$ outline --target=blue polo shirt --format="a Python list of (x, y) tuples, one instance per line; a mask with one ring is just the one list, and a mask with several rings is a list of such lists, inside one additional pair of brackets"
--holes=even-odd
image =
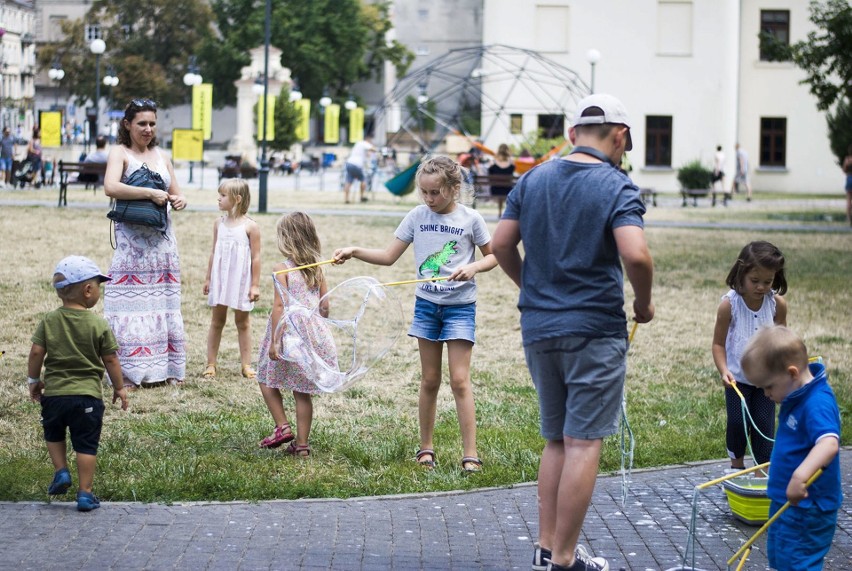
[[(839, 411), (835, 396), (829, 384), (824, 365), (816, 363), (809, 366), (814, 377), (812, 381), (788, 395), (781, 404), (775, 443), (771, 457), (767, 494), (771, 500), (782, 503), (787, 501), (786, 490), (793, 473), (810, 452), (820, 438), (833, 436), (839, 439), (841, 431)], [(841, 487), (840, 460), (838, 454), (808, 489), (808, 496), (799, 503), (800, 508), (817, 508), (823, 511), (835, 511), (839, 509), (843, 498)]]

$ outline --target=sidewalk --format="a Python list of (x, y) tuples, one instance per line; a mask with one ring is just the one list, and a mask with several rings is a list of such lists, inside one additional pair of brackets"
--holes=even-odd
[[(331, 500), (175, 504), (171, 505), (103, 502), (102, 508), (90, 513), (77, 513), (74, 503), (0, 503), (0, 569), (20, 571), (32, 569), (172, 569), (251, 570), (329, 569), (344, 570), (529, 570), (537, 527), (536, 486), (524, 484), (513, 487), (470, 492)], [(611, 571), (636, 571), (680, 569), (691, 517), (694, 486), (719, 476), (728, 463), (719, 461), (633, 472), (625, 508), (621, 506), (621, 477), (600, 476), (580, 540), (596, 555), (608, 558)], [(726, 561), (757, 529), (734, 520), (720, 485), (700, 492), (697, 508), (695, 543), (695, 569), (726, 570)], [(852, 447), (841, 451), (845, 503), (838, 518), (838, 528), (824, 569), (834, 571), (852, 569)], [(765, 535), (757, 541), (744, 570), (766, 570)]]

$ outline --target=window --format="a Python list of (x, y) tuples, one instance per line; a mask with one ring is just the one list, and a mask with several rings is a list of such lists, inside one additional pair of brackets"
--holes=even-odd
[(85, 37), (87, 42), (97, 39), (102, 39), (101, 27), (98, 25), (86, 25), (85, 30)]
[(672, 143), (672, 126), (673, 122), (671, 116), (646, 116), (645, 166), (658, 167), (671, 167)]
[(693, 37), (693, 7), (692, 2), (686, 2), (682, 0), (659, 0), (657, 7), (657, 55), (664, 56), (688, 56), (692, 55)]
[(62, 29), (62, 24), (67, 20), (67, 16), (63, 15), (53, 15), (49, 17), (48, 28), (48, 41), (57, 42), (62, 40), (64, 36)]
[(564, 115), (560, 114), (551, 115), (549, 114), (538, 115), (538, 129), (542, 137), (547, 138), (556, 138), (564, 136)]
[[(790, 39), (789, 36), (789, 26), (790, 14), (789, 10), (761, 10), (761, 32), (772, 36), (775, 40), (789, 46)], [(773, 59), (768, 51), (761, 48), (760, 53), (760, 60), (765, 61), (770, 61)]]
[(420, 45), (416, 47), (415, 51), (417, 56), (428, 56), (430, 53), (430, 49), (428, 46), (424, 45)]
[(523, 116), (520, 114), (510, 114), (510, 134), (522, 134), (523, 122)]
[(786, 167), (786, 118), (782, 117), (778, 118), (771, 118), (763, 117), (761, 121), (760, 129), (761, 133), (760, 138), (760, 167)]

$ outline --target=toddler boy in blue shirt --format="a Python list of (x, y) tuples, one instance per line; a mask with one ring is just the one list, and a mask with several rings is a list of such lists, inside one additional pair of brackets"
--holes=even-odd
[[(769, 528), (767, 546), (770, 567), (779, 571), (802, 571), (821, 570), (835, 532), (838, 510), (842, 502), (839, 447), (841, 429), (839, 411), (835, 396), (829, 384), (824, 365), (818, 363), (808, 364), (807, 350), (801, 339), (785, 326), (775, 326), (762, 329), (752, 337), (741, 359), (742, 368), (748, 381), (762, 389), (771, 400), (781, 404), (774, 448), (771, 454), (767, 493), (771, 501), (770, 516), (774, 515), (788, 500), (791, 505)], [(825, 471), (808, 487), (807, 482), (821, 468)]]

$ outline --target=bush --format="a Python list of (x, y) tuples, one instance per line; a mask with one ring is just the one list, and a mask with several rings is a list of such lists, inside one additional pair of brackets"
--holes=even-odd
[(682, 166), (678, 171), (677, 178), (683, 189), (706, 189), (710, 188), (712, 181), (713, 171), (707, 168), (698, 160), (694, 160)]

